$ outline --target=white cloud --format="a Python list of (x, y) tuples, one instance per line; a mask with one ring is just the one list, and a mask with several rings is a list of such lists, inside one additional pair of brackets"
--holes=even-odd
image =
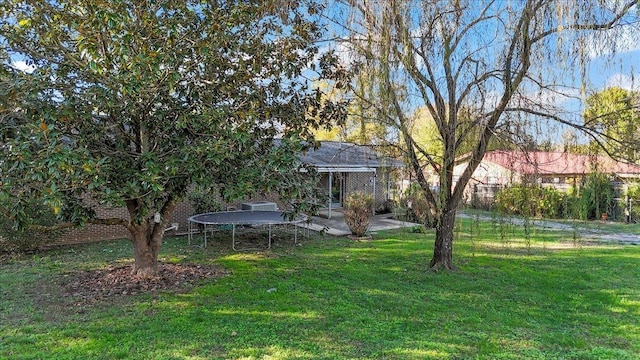
[(11, 65), (16, 69), (30, 74), (37, 68), (33, 65), (29, 65), (24, 61), (14, 61)]
[(606, 82), (606, 87), (619, 87), (627, 90), (640, 91), (640, 82), (635, 79), (634, 77), (620, 73), (616, 73), (608, 78)]

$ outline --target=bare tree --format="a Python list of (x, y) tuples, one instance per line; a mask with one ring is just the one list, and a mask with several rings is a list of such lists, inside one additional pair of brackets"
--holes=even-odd
[[(436, 239), (430, 267), (434, 270), (452, 268), (453, 229), (457, 210), (466, 186), (483, 157), (491, 139), (523, 130), (549, 120), (583, 130), (580, 116), (563, 113), (551, 100), (563, 97), (580, 97), (580, 88), (586, 78), (586, 69), (592, 54), (590, 46), (596, 34), (605, 34), (638, 24), (638, 1), (561, 1), (545, 0), (513, 1), (437, 0), (382, 0), (378, 1), (342, 0), (335, 12), (336, 18), (349, 49), (355, 53), (353, 66), (371, 83), (366, 92), (357, 91), (363, 98), (357, 99), (377, 107), (379, 116), (377, 120), (394, 129), (398, 136), (396, 145), (402, 149), (420, 187), (436, 218)], [(413, 138), (412, 123), (417, 108), (426, 108), (435, 122), (442, 150), (434, 154)], [(608, 46), (615, 51), (616, 36), (600, 36), (597, 51), (603, 52)], [(439, 175), (439, 186), (432, 188), (424, 175), (427, 169)], [(467, 164), (463, 172), (454, 178), (454, 165), (463, 162)]]

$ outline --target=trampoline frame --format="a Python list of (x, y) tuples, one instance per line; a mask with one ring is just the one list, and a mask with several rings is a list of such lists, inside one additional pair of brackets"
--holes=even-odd
[[(188, 244), (191, 245), (194, 224), (200, 224), (204, 226), (203, 247), (207, 247), (207, 236), (208, 226), (232, 225), (232, 247), (234, 251), (262, 250), (259, 248), (247, 248), (237, 249), (235, 241), (236, 225), (249, 226), (268, 226), (268, 244), (267, 249), (271, 249), (272, 239), (272, 226), (287, 225), (294, 225), (294, 243), (297, 243), (297, 232), (298, 224), (308, 221), (308, 217), (304, 215), (298, 215), (291, 220), (285, 220), (285, 212), (279, 210), (273, 211), (233, 210), (235, 211), (229, 211), (211, 212), (193, 215), (188, 218), (189, 231), (188, 232)], [(260, 213), (267, 213), (271, 215), (278, 213), (281, 220), (267, 219), (259, 219)], [(251, 218), (242, 217), (242, 215), (248, 213), (259, 216)], [(207, 216), (210, 220), (205, 220)], [(211, 232), (215, 231), (211, 229)]]

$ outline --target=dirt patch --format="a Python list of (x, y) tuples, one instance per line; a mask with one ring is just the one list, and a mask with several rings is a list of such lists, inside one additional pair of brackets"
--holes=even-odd
[(158, 276), (150, 279), (139, 277), (132, 274), (133, 265), (112, 265), (107, 268), (78, 273), (68, 274), (69, 281), (62, 284), (65, 293), (71, 296), (75, 305), (87, 305), (120, 299), (134, 295), (164, 292), (178, 293), (188, 291), (199, 281), (212, 278), (219, 278), (228, 274), (228, 271), (217, 266), (205, 265), (159, 263), (158, 268)]

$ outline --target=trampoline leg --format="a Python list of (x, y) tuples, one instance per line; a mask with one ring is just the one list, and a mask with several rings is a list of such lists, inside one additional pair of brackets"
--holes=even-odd
[(298, 229), (297, 225), (293, 224), (294, 228), (294, 244), (297, 244), (297, 227)]
[(192, 235), (192, 223), (190, 222), (189, 221), (188, 238), (188, 245), (191, 245)]
[(272, 248), (271, 247), (271, 227), (272, 225), (270, 224), (268, 225), (269, 229), (268, 244), (268, 249)]
[(207, 246), (207, 226), (205, 223), (204, 228), (204, 248), (208, 247)]

